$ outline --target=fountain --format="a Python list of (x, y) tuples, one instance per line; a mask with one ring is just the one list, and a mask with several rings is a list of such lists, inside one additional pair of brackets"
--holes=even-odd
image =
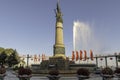
[(84, 22), (75, 21), (73, 27), (73, 40), (74, 50), (90, 50), (92, 47), (93, 39), (92, 32), (88, 24), (82, 23)]
[(100, 52), (100, 48), (101, 50), (100, 46), (101, 47), (98, 41), (94, 35), (92, 30), (92, 26), (91, 26), (87, 23), (82, 22), (78, 21), (75, 21), (73, 25), (73, 44), (74, 48), (73, 46), (74, 50), (85, 50), (89, 51), (90, 49), (96, 52)]

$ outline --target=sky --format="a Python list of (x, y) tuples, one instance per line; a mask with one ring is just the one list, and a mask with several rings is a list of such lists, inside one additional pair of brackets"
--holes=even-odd
[[(56, 9), (56, 6), (57, 0), (0, 0), (0, 47), (7, 48), (12, 48), (17, 50), (19, 54), (43, 54), (43, 53), (49, 56), (53, 55), (53, 46), (55, 42), (55, 22), (56, 22), (54, 9)], [(95, 39), (96, 37), (97, 42), (99, 42), (101, 50), (100, 54), (103, 53), (107, 53), (114, 54), (114, 52), (120, 53), (120, 35), (119, 37), (120, 31), (120, 0), (60, 0), (60, 4), (61, 10), (63, 14), (63, 21), (64, 42), (66, 51), (66, 55), (71, 55), (73, 48), (73, 25), (74, 21), (78, 21), (83, 22), (89, 24), (91, 29), (92, 29)]]

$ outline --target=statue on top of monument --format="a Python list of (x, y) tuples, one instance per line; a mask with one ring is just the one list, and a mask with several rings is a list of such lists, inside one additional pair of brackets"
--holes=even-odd
[(62, 22), (63, 24), (62, 14), (59, 6), (59, 2), (58, 0), (56, 11), (55, 9), (56, 17), (56, 21), (58, 22)]

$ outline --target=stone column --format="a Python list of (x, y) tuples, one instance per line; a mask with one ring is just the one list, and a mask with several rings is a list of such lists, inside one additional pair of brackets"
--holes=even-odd
[(65, 48), (63, 40), (63, 22), (62, 15), (58, 2), (57, 4), (57, 8), (55, 12), (56, 12), (56, 27), (55, 31), (56, 29), (55, 34), (55, 38), (54, 51), (54, 56), (57, 57), (65, 57)]

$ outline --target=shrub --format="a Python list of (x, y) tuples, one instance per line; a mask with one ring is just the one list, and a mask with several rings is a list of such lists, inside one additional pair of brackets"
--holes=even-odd
[(19, 69), (18, 65), (17, 67), (16, 65), (13, 69), (14, 71)]
[(119, 74), (120, 74), (120, 68), (115, 68), (117, 69), (113, 72)]
[(102, 74), (113, 75), (113, 70), (111, 68), (107, 67), (103, 69), (102, 70)]
[(18, 75), (31, 75), (32, 74), (32, 70), (28, 68), (26, 68), (20, 67), (18, 71)]
[(79, 68), (77, 71), (77, 73), (78, 75), (89, 76), (90, 74), (89, 70), (86, 68)]

